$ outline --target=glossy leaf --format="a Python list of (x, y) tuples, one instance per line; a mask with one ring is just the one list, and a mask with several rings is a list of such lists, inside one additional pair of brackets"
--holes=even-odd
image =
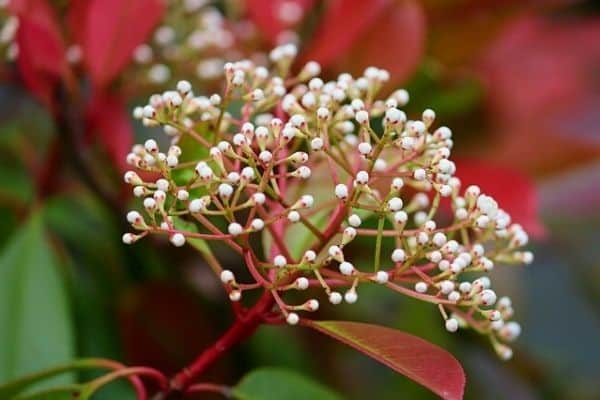
[(65, 59), (65, 49), (59, 24), (52, 8), (46, 0), (16, 0), (9, 3), (9, 10), (19, 18), (19, 27), (16, 38), (19, 50), (17, 61), (20, 74), (26, 85), (43, 104), (51, 108), (53, 103), (52, 98), (54, 90), (62, 75), (66, 66)]
[(245, 376), (236, 386), (233, 390), (234, 398), (241, 400), (303, 400), (307, 399), (316, 400), (341, 400), (342, 397), (319, 383), (315, 382), (304, 376), (292, 371), (278, 368), (263, 368), (254, 371)]
[(532, 17), (519, 20), (511, 24), (487, 50), (478, 68), (487, 90), (487, 101), (495, 127), (497, 141), (486, 156), (538, 175), (547, 174), (552, 170), (563, 170), (597, 160), (600, 155), (600, 147), (596, 128), (600, 122), (598, 110), (598, 95), (600, 88), (597, 78), (597, 61), (600, 57), (600, 26), (597, 19), (548, 19)]
[(538, 214), (539, 200), (534, 182), (525, 175), (517, 170), (497, 165), (481, 160), (466, 158), (460, 158), (456, 160), (457, 174), (465, 188), (469, 185), (476, 184), (481, 188), (482, 192), (492, 196), (496, 199), (500, 207), (510, 214), (513, 221), (522, 225), (529, 234), (539, 237), (544, 235), (545, 229), (540, 220)]
[[(245, 3), (246, 10), (250, 18), (257, 26), (264, 35), (266, 39), (274, 43), (277, 41), (277, 35), (283, 31), (294, 26), (302, 20), (306, 14), (314, 5), (314, 0), (246, 0)], [(285, 8), (295, 14), (299, 10), (297, 17), (293, 15), (287, 18), (285, 17), (286, 12)]]
[(161, 0), (91, 0), (87, 9), (87, 23), (83, 45), (84, 58), (93, 82), (98, 87), (103, 87), (110, 83), (131, 60), (134, 49), (146, 40), (153, 29), (160, 20), (165, 8), (165, 2)]
[(414, 71), (421, 59), (425, 41), (425, 17), (422, 9), (418, 2), (409, 0), (401, 1), (382, 0), (370, 1), (355, 0), (357, 1), (333, 1), (323, 17), (319, 27), (313, 35), (314, 39), (306, 48), (302, 60), (307, 61), (313, 59), (320, 62), (324, 67), (332, 68), (338, 72), (342, 70), (360, 75), (366, 67), (373, 65), (386, 69), (390, 72), (392, 81), (398, 82), (405, 79)]
[(426, 387), (444, 399), (462, 399), (465, 382), (465, 376), (461, 365), (453, 356), (443, 349), (418, 337), (390, 328), (362, 323), (342, 321), (310, 321), (307, 326), (346, 344), (384, 364), (399, 373), (404, 375)]
[[(73, 332), (66, 293), (55, 258), (44, 234), (41, 217), (37, 214), (29, 220), (6, 246), (0, 258), (0, 335), (0, 377), (0, 382), (63, 362), (72, 358), (74, 351), (74, 343)], [(63, 376), (52, 382), (70, 382), (70, 376)]]
[(126, 156), (132, 147), (134, 134), (130, 116), (127, 111), (124, 101), (119, 96), (102, 93), (94, 97), (88, 106), (88, 116), (87, 120), (88, 128), (88, 132), (92, 132), (99, 143), (103, 146), (113, 163), (119, 167), (121, 171), (125, 171), (129, 167), (126, 163)]

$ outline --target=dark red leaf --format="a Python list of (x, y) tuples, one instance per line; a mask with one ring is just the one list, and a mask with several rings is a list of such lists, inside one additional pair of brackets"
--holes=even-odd
[(90, 0), (70, 0), (66, 17), (72, 42), (80, 45), (85, 41), (87, 17), (88, 17), (88, 9), (90, 5)]
[(18, 68), (24, 82), (34, 95), (48, 107), (52, 107), (52, 97), (54, 90), (66, 67), (65, 58), (65, 48), (57, 20), (54, 11), (46, 0), (18, 0), (10, 2), (9, 10), (19, 18), (19, 27), (16, 38), (19, 50), (17, 61)]
[(87, 10), (86, 32), (83, 42), (83, 50), (85, 61), (93, 82), (98, 87), (102, 87), (110, 83), (131, 60), (134, 49), (145, 40), (160, 20), (165, 9), (165, 2), (161, 0), (90, 0)]
[(334, 338), (373, 358), (399, 373), (404, 375), (426, 387), (444, 399), (462, 399), (465, 385), (465, 376), (461, 365), (453, 356), (443, 349), (418, 337), (390, 328), (362, 323), (342, 321), (311, 321), (307, 325), (311, 328)]
[(314, 38), (303, 55), (303, 62), (313, 59), (319, 62), (326, 68), (332, 68), (337, 72), (343, 70), (359, 75), (367, 67), (373, 65), (386, 69), (390, 72), (392, 81), (397, 82), (405, 79), (412, 73), (419, 63), (424, 49), (425, 37), (425, 17), (421, 6), (414, 0), (395, 1), (378, 0), (369, 2), (361, 1), (335, 1), (323, 17), (320, 27), (314, 34)]
[(255, 23), (266, 39), (275, 44), (278, 35), (283, 31), (291, 28), (301, 22), (306, 14), (314, 5), (314, 0), (245, 0), (246, 11), (251, 20)]
[(93, 98), (88, 106), (87, 120), (88, 128), (88, 133), (94, 136), (103, 147), (114, 163), (123, 171), (128, 168), (125, 159), (132, 146), (134, 133), (130, 118), (123, 100), (118, 96), (105, 93), (100, 93)]
[(510, 214), (513, 221), (522, 225), (528, 233), (535, 237), (542, 237), (545, 233), (545, 229), (538, 216), (539, 200), (534, 182), (525, 175), (517, 170), (497, 165), (481, 160), (466, 158), (456, 159), (457, 169), (457, 175), (461, 180), (463, 187), (473, 184), (478, 185), (484, 193), (490, 195), (496, 199), (500, 207)]
[(547, 174), (553, 170), (562, 170), (596, 160), (600, 154), (600, 143), (594, 133), (599, 120), (598, 108), (600, 88), (597, 69), (600, 58), (600, 22), (598, 18), (554, 20), (539, 18), (521, 18), (508, 26), (495, 43), (489, 47), (479, 66), (479, 72), (486, 86), (487, 100), (495, 127), (497, 141), (490, 156), (496, 156), (499, 162), (510, 160), (511, 164), (536, 174)]
[(303, 60), (316, 60), (325, 67), (329, 66), (343, 54), (347, 52), (361, 34), (366, 31), (390, 4), (390, 0), (374, 0), (370, 1), (358, 0), (332, 0), (322, 18), (320, 23), (306, 49), (303, 55)]

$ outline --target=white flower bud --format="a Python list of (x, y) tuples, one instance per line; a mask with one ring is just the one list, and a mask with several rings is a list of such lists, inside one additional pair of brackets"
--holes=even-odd
[(180, 233), (176, 233), (171, 236), (170, 240), (173, 245), (177, 247), (180, 247), (184, 245), (186, 240), (184, 235)]
[(457, 320), (453, 318), (449, 318), (445, 323), (445, 327), (448, 332), (456, 332), (458, 329), (458, 322)]
[(340, 262), (339, 268), (340, 272), (344, 275), (345, 275), (349, 276), (353, 274), (355, 270), (353, 265), (350, 263), (345, 261), (341, 263)]
[(266, 197), (264, 194), (264, 193), (259, 192), (252, 194), (252, 199), (254, 203), (261, 205), (265, 203), (266, 199)]
[(358, 148), (359, 152), (364, 156), (366, 156), (370, 154), (372, 150), (372, 147), (370, 143), (366, 142), (361, 142), (360, 144), (359, 142)]
[(358, 298), (358, 297), (357, 293), (353, 288), (349, 290), (344, 294), (344, 300), (349, 304), (357, 303), (356, 302)]
[(365, 110), (361, 110), (357, 112), (356, 111), (355, 117), (356, 121), (360, 124), (367, 124), (369, 121), (369, 113)]
[(342, 295), (338, 292), (331, 292), (329, 295), (329, 302), (335, 305), (340, 304), (342, 301)]
[(290, 312), (286, 318), (287, 323), (290, 325), (296, 325), (299, 321), (299, 317), (297, 313), (292, 312), (291, 314)]
[(403, 202), (400, 198), (396, 197), (392, 197), (388, 202), (387, 205), (389, 209), (390, 210), (394, 212), (399, 211), (403, 206)]
[(231, 284), (229, 283), (235, 282), (235, 277), (232, 271), (228, 270), (223, 270), (220, 275), (220, 279), (222, 283), (227, 284)]
[(360, 226), (362, 222), (360, 217), (356, 214), (352, 214), (348, 219), (348, 223), (352, 226), (354, 227), (358, 227)]
[(299, 221), (300, 219), (300, 214), (296, 211), (291, 211), (287, 214), (287, 218), (290, 222), (294, 223)]
[(299, 290), (306, 290), (309, 286), (309, 280), (305, 277), (300, 277), (296, 279), (295, 283), (294, 283), (296, 288)]
[(322, 149), (324, 144), (323, 140), (319, 137), (315, 137), (317, 138), (312, 139), (311, 144), (311, 149), (315, 151), (318, 151)]
[(356, 176), (356, 182), (361, 185), (365, 185), (367, 184), (369, 180), (369, 176), (368, 172), (363, 170), (364, 171), (359, 171)]
[(274, 257), (273, 262), (276, 267), (281, 268), (285, 267), (287, 264), (287, 259), (282, 255), (278, 255)]
[(183, 80), (182, 80), (177, 83), (177, 89), (181, 94), (185, 95), (191, 91), (192, 87), (189, 81)]
[(240, 235), (243, 231), (243, 227), (238, 223), (234, 222), (228, 225), (228, 231), (232, 236), (236, 236)]
[(415, 285), (415, 291), (419, 293), (423, 293), (427, 292), (428, 288), (428, 285), (424, 282), (420, 281), (422, 282), (417, 282)]
[(406, 255), (404, 250), (399, 248), (396, 248), (392, 253), (391, 258), (393, 262), (402, 262), (406, 259)]
[(389, 278), (389, 274), (385, 271), (378, 271), (375, 275), (375, 281), (380, 284), (384, 284), (388, 282)]
[(241, 300), (241, 298), (242, 294), (240, 290), (232, 290), (229, 294), (229, 298), (232, 302), (236, 302)]
[(417, 168), (413, 173), (413, 178), (418, 181), (422, 181), (426, 179), (427, 175), (425, 170), (421, 168)]
[(348, 196), (348, 187), (344, 184), (339, 184), (335, 186), (335, 196), (340, 199), (346, 199)]
[(198, 213), (202, 211), (205, 207), (206, 205), (203, 199), (193, 199), (189, 204), (188, 208), (191, 213)]

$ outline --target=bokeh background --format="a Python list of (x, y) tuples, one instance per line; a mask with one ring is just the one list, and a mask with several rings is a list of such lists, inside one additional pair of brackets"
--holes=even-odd
[[(436, 308), (382, 290), (363, 290), (357, 306), (322, 307), (318, 316), (381, 323), (421, 336), (448, 349), (461, 361), (467, 374), (467, 399), (600, 399), (600, 262), (600, 7), (593, 1), (390, 0), (358, 1), (265, 0), (183, 1), (117, 1), (17, 0), (2, 9), (0, 41), (6, 60), (0, 68), (0, 345), (0, 357), (16, 353), (22, 362), (0, 363), (0, 381), (43, 366), (76, 357), (105, 357), (175, 372), (227, 327), (232, 318), (220, 285), (192, 249), (179, 250), (156, 238), (128, 247), (121, 244), (125, 214), (133, 201), (121, 178), (126, 153), (131, 144), (159, 134), (130, 119), (132, 106), (145, 103), (148, 94), (169, 89), (178, 78), (192, 81), (197, 95), (215, 90), (223, 61), (248, 56), (261, 63), (272, 44), (297, 41), (301, 60), (317, 59), (329, 77), (346, 70), (358, 74), (368, 65), (385, 66), (392, 74), (391, 87), (406, 87), (412, 96), (406, 112), (413, 117), (429, 106), (435, 110), (441, 123), (452, 127), (458, 154), (469, 177), (483, 181), (532, 233), (535, 263), (523, 268), (497, 268), (492, 274), (496, 291), (511, 295), (523, 332), (511, 361), (500, 362), (487, 342), (471, 332), (446, 333)], [(232, 384), (251, 369), (265, 365), (289, 367), (332, 387), (350, 399), (427, 399), (435, 397), (418, 385), (338, 343), (299, 328), (265, 327), (216, 366), (207, 379)], [(129, 399), (127, 384), (113, 384), (97, 398)], [(219, 255), (232, 270), (241, 262), (223, 250)]]

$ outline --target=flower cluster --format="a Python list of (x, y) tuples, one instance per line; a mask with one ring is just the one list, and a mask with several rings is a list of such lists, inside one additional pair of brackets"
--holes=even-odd
[[(136, 75), (144, 77), (147, 83), (153, 85), (161, 85), (171, 80), (172, 74), (194, 74), (201, 81), (210, 81), (222, 78), (225, 59), (235, 59), (241, 57), (240, 48), (252, 48), (248, 43), (256, 34), (254, 26), (247, 20), (226, 19), (219, 9), (211, 5), (205, 0), (170, 0), (162, 24), (155, 30), (150, 41), (140, 45), (134, 50), (133, 58), (137, 65)], [(265, 57), (261, 54), (254, 57)]]
[[(469, 327), (489, 337), (500, 357), (507, 359), (513, 354), (507, 344), (520, 334), (520, 325), (512, 320), (513, 312), (510, 299), (497, 297), (486, 274), (498, 264), (531, 263), (533, 255), (522, 249), (529, 237), (494, 200), (474, 185), (464, 188), (455, 174), (457, 165), (449, 158), (453, 144), (451, 129), (435, 126), (435, 112), (425, 109), (420, 119), (410, 120), (401, 109), (410, 98), (404, 89), (383, 98), (377, 97), (389, 77), (388, 72), (371, 66), (358, 78), (345, 73), (329, 83), (319, 78), (320, 66), (311, 61), (296, 74), (289, 74), (297, 50), (292, 44), (275, 48), (269, 55), (272, 65), (270, 69), (247, 60), (224, 64), (225, 87), (220, 94), (196, 96), (189, 81), (180, 81), (174, 90), (151, 96), (147, 105), (134, 109), (134, 116), (148, 126), (161, 126), (172, 141), (169, 149), (163, 149), (152, 139), (134, 147), (126, 161), (143, 175), (132, 170), (125, 174), (125, 181), (132, 186), (134, 195), (143, 199), (144, 213), (132, 210), (126, 217), (137, 232), (124, 234), (123, 241), (130, 244), (151, 233), (167, 235), (174, 246), (182, 246), (188, 241), (203, 240), (208, 263), (222, 282), (233, 302), (241, 301), (245, 290), (269, 290), (278, 305), (272, 316), (297, 325), (301, 312), (315, 312), (319, 307), (318, 299), (312, 297), (300, 304), (288, 304), (285, 299), (287, 291), (322, 290), (330, 304), (357, 303), (360, 285), (373, 283), (438, 306), (448, 331)], [(241, 271), (224, 270), (210, 253), (210, 243), (220, 241), (242, 256), (253, 282), (241, 283), (236, 277)], [(256, 234), (264, 248), (257, 250), (250, 239)], [(359, 259), (368, 253), (368, 267)]]

